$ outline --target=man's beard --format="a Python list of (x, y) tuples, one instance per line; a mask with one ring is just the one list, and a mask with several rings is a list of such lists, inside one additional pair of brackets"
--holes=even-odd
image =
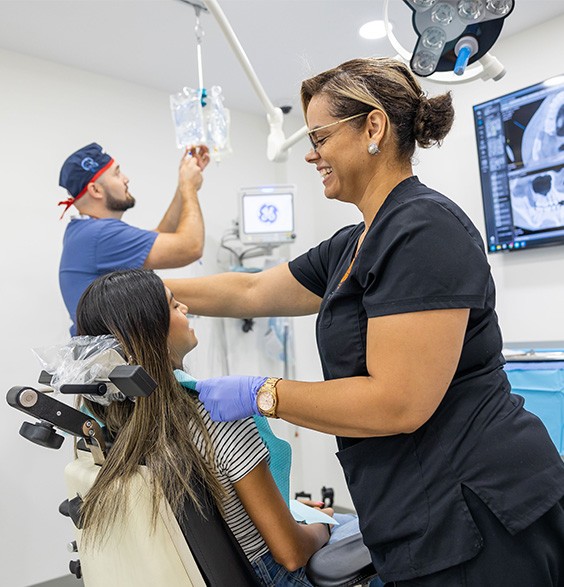
[(126, 199), (122, 200), (114, 198), (109, 192), (106, 197), (106, 206), (108, 210), (112, 211), (123, 212), (135, 206), (136, 199), (128, 193)]

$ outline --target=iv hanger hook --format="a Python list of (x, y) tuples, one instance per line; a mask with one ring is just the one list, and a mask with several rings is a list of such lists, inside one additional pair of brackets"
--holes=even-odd
[(203, 76), (202, 53), (201, 48), (202, 44), (202, 40), (205, 34), (204, 30), (201, 24), (200, 17), (201, 12), (208, 12), (208, 10), (204, 0), (180, 0), (183, 2), (192, 6), (195, 12), (196, 21), (194, 30), (197, 44), (197, 57), (199, 90), (201, 94), (202, 107), (206, 105), (204, 99), (207, 93), (203, 84)]
[(198, 44), (201, 44), (204, 33), (205, 35), (203, 28), (201, 24), (200, 18), (201, 8), (197, 6), (194, 6), (195, 13), (196, 17), (196, 22), (194, 30), (195, 30), (196, 39)]

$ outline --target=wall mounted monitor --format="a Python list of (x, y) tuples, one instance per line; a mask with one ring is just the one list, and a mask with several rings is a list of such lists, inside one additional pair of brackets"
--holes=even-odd
[(240, 219), (239, 224), (239, 238), (243, 244), (257, 244), (276, 245), (293, 242), (296, 237), (294, 230), (294, 205), (295, 185), (268, 185), (263, 186), (240, 188), (239, 195)]
[(515, 251), (549, 245), (564, 244), (564, 76), (559, 76), (537, 84), (473, 106), (478, 151), (488, 250), (492, 253), (502, 251)]

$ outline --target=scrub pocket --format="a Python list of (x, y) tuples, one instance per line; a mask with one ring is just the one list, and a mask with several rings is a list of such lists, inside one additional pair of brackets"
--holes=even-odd
[(420, 465), (415, 449), (415, 443), (410, 436), (395, 436), (386, 438), (372, 438), (366, 439), (338, 452), (337, 456), (343, 468), (353, 502), (360, 519), (360, 527), (367, 546), (371, 549), (383, 547), (390, 543), (411, 541), (425, 534), (429, 520), (429, 507)]
[(461, 486), (450, 466), (447, 455), (442, 451), (438, 437), (432, 429), (421, 429), (417, 434), (365, 439), (337, 453), (345, 474), (353, 501), (357, 510), (364, 541), (370, 552), (375, 567), (384, 581), (401, 581), (433, 573), (470, 559), (482, 548), (482, 538), (470, 514), (462, 494)]

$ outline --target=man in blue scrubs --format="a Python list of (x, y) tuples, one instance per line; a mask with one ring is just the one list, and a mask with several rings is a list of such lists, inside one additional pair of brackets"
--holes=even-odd
[(78, 301), (85, 288), (98, 276), (118, 269), (141, 268), (159, 269), (181, 267), (198, 260), (203, 253), (204, 237), (204, 224), (197, 193), (203, 182), (202, 172), (210, 160), (207, 147), (193, 147), (187, 151), (180, 162), (178, 184), (175, 195), (157, 228), (153, 230), (145, 230), (127, 224), (121, 220), (124, 212), (135, 205), (135, 200), (128, 190), (129, 180), (121, 170), (120, 165), (95, 142), (78, 150), (68, 157), (61, 168), (59, 184), (67, 190), (69, 198), (59, 204), (66, 206), (65, 211), (73, 204), (80, 215), (71, 219), (65, 232), (59, 272), (59, 282), (64, 301), (72, 321), (71, 335), (75, 334), (75, 314)]

